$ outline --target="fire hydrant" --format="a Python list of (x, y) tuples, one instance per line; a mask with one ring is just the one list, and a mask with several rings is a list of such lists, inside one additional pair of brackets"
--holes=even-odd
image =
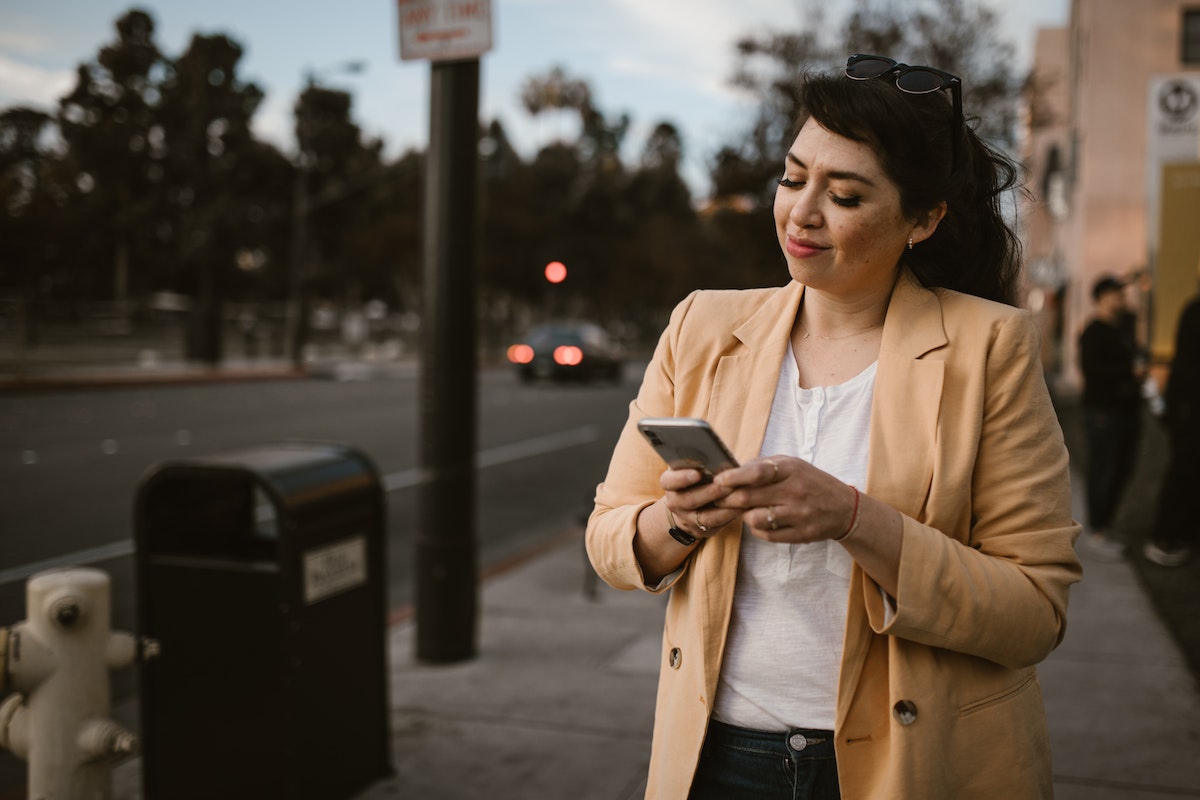
[(1, 690), (17, 690), (0, 704), (0, 745), (28, 763), (28, 797), (49, 800), (104, 800), (111, 797), (111, 765), (135, 751), (136, 736), (108, 718), (110, 703), (109, 670), (129, 665), (140, 655), (152, 655), (152, 647), (143, 648), (132, 634), (111, 631), (110, 579), (106, 573), (92, 568), (71, 568), (37, 573), (26, 584), (27, 619), (0, 631)]

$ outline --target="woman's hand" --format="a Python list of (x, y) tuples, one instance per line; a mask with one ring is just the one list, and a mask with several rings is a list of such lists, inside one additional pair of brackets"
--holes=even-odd
[(729, 494), (730, 490), (714, 482), (703, 482), (703, 474), (696, 469), (665, 470), (660, 479), (660, 484), (665, 491), (664, 502), (674, 518), (676, 526), (699, 538), (707, 538), (738, 516), (738, 511), (713, 506)]
[(809, 543), (825, 540), (837, 540), (870, 576), (893, 597), (897, 597), (904, 522), (898, 511), (800, 459), (782, 456), (755, 460), (717, 475), (713, 483), (727, 493), (715, 502), (721, 510), (739, 512), (751, 534), (768, 541), (780, 543)]
[(857, 522), (859, 498), (857, 490), (801, 459), (780, 456), (755, 460), (718, 474), (713, 482), (727, 492), (716, 503), (723, 510), (742, 513), (746, 524), (752, 534), (768, 541), (783, 543), (807, 543), (843, 537)]
[[(713, 504), (727, 495), (729, 490), (712, 482), (704, 482), (702, 473), (696, 469), (666, 470), (659, 481), (666, 494), (656, 502), (642, 510), (637, 521), (637, 530), (633, 543), (635, 555), (641, 567), (647, 586), (656, 586), (664, 577), (675, 571), (696, 548), (701, 540), (715, 535), (718, 530), (738, 516), (738, 511), (715, 507)], [(669, 534), (670, 527), (675, 527), (696, 538), (692, 544), (684, 544)]]

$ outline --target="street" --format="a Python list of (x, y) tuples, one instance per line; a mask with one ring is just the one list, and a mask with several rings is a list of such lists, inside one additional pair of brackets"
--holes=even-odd
[[(133, 548), (134, 501), (141, 481), (151, 467), (168, 459), (191, 458), (291, 439), (340, 442), (361, 450), (375, 463), (386, 491), (389, 608), (398, 609), (412, 603), (412, 533), (418, 513), (419, 379), (415, 366), (365, 380), (302, 379), (197, 385), (0, 394), (0, 485), (4, 486), (0, 511), (0, 625), (24, 619), (24, 582), (31, 572), (55, 566), (90, 565), (108, 572), (113, 581), (113, 628), (134, 631)], [(486, 568), (567, 530), (589, 505), (640, 379), (640, 366), (630, 365), (621, 385), (520, 384), (509, 369), (484, 369), (479, 376), (476, 524), (479, 567)], [(114, 703), (134, 693), (134, 669), (114, 673)], [(23, 765), (6, 753), (0, 754), (0, 797), (8, 786), (10, 774), (23, 775)]]

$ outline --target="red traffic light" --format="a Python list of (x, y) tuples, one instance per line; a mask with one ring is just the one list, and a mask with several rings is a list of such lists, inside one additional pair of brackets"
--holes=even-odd
[(567, 268), (561, 261), (552, 261), (545, 266), (544, 274), (547, 281), (553, 284), (557, 284), (563, 282), (567, 275)]

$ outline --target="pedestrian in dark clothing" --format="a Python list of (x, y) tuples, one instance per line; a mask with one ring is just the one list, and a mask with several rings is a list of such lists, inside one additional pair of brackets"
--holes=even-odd
[(1200, 532), (1200, 297), (1196, 297), (1184, 308), (1177, 327), (1175, 352), (1165, 394), (1165, 411), (1163, 420), (1168, 432), (1170, 457), (1160, 490), (1156, 523), (1143, 551), (1146, 558), (1157, 565), (1172, 567), (1185, 563), (1198, 543)]
[(1133, 330), (1132, 315), (1124, 300), (1124, 283), (1111, 276), (1099, 279), (1094, 286), (1095, 317), (1084, 330), (1078, 343), (1084, 385), (1082, 401), (1088, 451), (1086, 482), (1089, 531), (1084, 540), (1096, 556), (1109, 560), (1121, 559), (1125, 546), (1112, 536), (1111, 525), (1132, 473), (1141, 432), (1141, 385), (1145, 370), (1139, 366), (1139, 353)]

